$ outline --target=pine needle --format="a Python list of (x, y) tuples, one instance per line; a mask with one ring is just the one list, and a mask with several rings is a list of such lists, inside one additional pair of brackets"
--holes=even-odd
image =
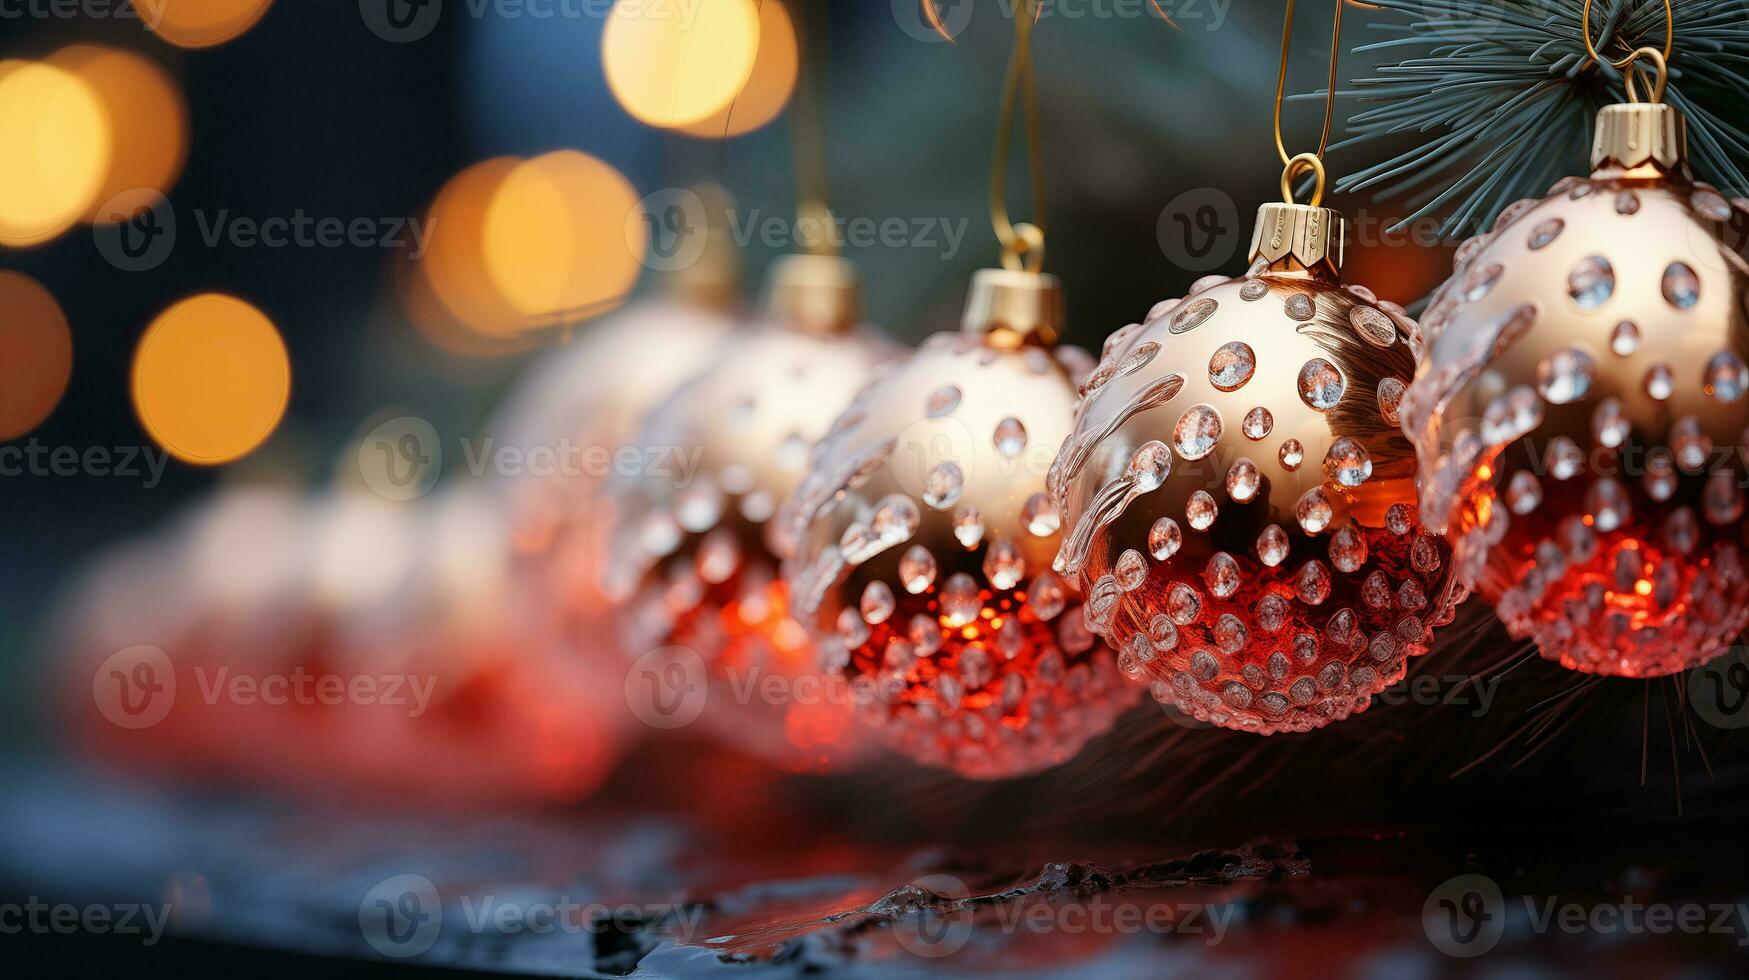
[[(1402, 198), (1415, 210), (1398, 224), (1398, 229), (1434, 214), (1442, 217), (1441, 235), (1456, 239), (1483, 232), (1513, 200), (1541, 197), (1557, 177), (1583, 172), (1597, 109), (1625, 99), (1622, 72), (1606, 64), (1589, 66), (1581, 30), (1581, 0), (1370, 0), (1379, 8), (1372, 27), (1391, 36), (1355, 49), (1402, 59), (1382, 64), (1341, 94), (1363, 105), (1347, 119), (1347, 137), (1332, 148), (1401, 147), (1405, 136), (1417, 137), (1415, 144), (1337, 181), (1338, 191), (1371, 190), (1380, 198)], [(1739, 196), (1749, 191), (1749, 0), (1675, 0), (1676, 33), (1666, 100), (1688, 118), (1691, 164), (1698, 178)], [(1592, 29), (1599, 52), (1616, 59), (1639, 46), (1663, 47), (1665, 26), (1663, 0), (1595, 0)]]

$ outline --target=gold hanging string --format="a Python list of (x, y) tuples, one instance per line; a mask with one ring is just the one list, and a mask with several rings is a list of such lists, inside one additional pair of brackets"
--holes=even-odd
[(1307, 172), (1315, 174), (1315, 189), (1309, 205), (1317, 208), (1321, 203), (1326, 183), (1326, 174), (1322, 158), (1328, 147), (1333, 125), (1343, 9), (1346, 0), (1336, 0), (1331, 39), (1329, 76), (1322, 132), (1315, 152), (1289, 155), (1282, 133), (1282, 117), (1287, 70), (1289, 65), (1296, 0), (1287, 0), (1274, 107), (1274, 135), (1279, 158), (1285, 167), (1281, 181), (1285, 203), (1294, 203), (1291, 187), (1293, 180)]
[[(1630, 68), (1638, 61), (1649, 61), (1653, 67), (1654, 79), (1651, 87), (1650, 100), (1654, 104), (1662, 102), (1668, 81), (1668, 61), (1673, 52), (1674, 34), (1674, 14), (1671, 0), (1664, 0), (1666, 16), (1666, 39), (1662, 50), (1649, 46), (1637, 48), (1618, 61), (1609, 61), (1610, 66), (1624, 71), (1624, 87), (1630, 102), (1638, 103), (1640, 99), (1635, 72)], [(1582, 33), (1589, 59), (1581, 66), (1581, 70), (1595, 63), (1602, 63), (1604, 59), (1595, 46), (1591, 34), (1591, 11), (1594, 0), (1585, 0), (1582, 17)]]
[(791, 114), (791, 144), (797, 193), (797, 220), (804, 232), (797, 236), (808, 254), (835, 256), (839, 253), (839, 242), (828, 201), (828, 160), (824, 116), (825, 90), (826, 3), (793, 0), (791, 6), (800, 44), (800, 74)]
[[(1582, 33), (1589, 59), (1579, 67), (1581, 71), (1593, 64), (1605, 60), (1596, 48), (1591, 36), (1591, 12), (1594, 0), (1584, 0), (1582, 19)], [(1663, 61), (1667, 62), (1673, 54), (1674, 30), (1674, 14), (1671, 0), (1663, 0), (1667, 25), (1666, 38), (1661, 54)], [(1640, 57), (1640, 50), (1636, 50), (1619, 61), (1608, 62), (1615, 68), (1624, 69)]]
[[(1031, 38), (1039, 13), (1038, 0), (1017, 0), (1014, 8), (1015, 42), (1007, 68), (997, 128), (990, 183), (989, 208), (993, 227), (1002, 247), (1003, 268), (1039, 272), (1043, 265), (1045, 238), (1045, 188)], [(1033, 200), (1033, 221), (1014, 223), (1010, 217), (1006, 200), (1007, 173), (1012, 142), (1016, 102), (1024, 100), (1025, 149)], [(934, 0), (923, 0), (926, 6), (933, 10)]]

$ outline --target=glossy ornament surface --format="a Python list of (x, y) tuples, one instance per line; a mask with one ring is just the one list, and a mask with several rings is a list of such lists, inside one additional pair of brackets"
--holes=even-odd
[(1460, 248), (1453, 277), (1435, 294), (1427, 314), (1428, 358), (1403, 405), (1404, 424), (1417, 443), (1426, 476), (1424, 514), (1431, 525), (1446, 526), (1462, 571), (1516, 637), (1534, 639), (1544, 656), (1586, 673), (1635, 677), (1665, 675), (1711, 660), (1749, 623), (1749, 580), (1743, 568), (1745, 453), (1749, 422), (1749, 204), (1692, 181), (1683, 158), (1684, 125), (1674, 108), (1630, 103), (1602, 110), (1591, 176), (1562, 180), (1543, 201), (1520, 201), (1503, 212), (1493, 230)]
[(1184, 299), (1165, 302), (1109, 339), (1050, 477), (1067, 533), (1055, 567), (1086, 589), (1088, 622), (1117, 648), (1124, 673), (1149, 685), (1155, 698), (1208, 723), (1260, 733), (1311, 730), (1365, 708), (1371, 696), (1403, 677), (1407, 658), (1423, 653), (1457, 601), (1445, 544), (1418, 524), (1413, 450), (1397, 426), (1398, 402), (1415, 369), (1416, 324), (1397, 307), (1336, 279), (1342, 231), (1336, 212), (1293, 205), (1267, 205), (1261, 210), (1250, 272), (1238, 278), (1206, 277)]
[[(855, 271), (840, 259), (809, 255), (784, 259), (772, 275), (767, 323), (732, 333), (709, 354), (710, 368), (675, 392), (649, 415), (632, 441), (645, 463), (633, 474), (616, 474), (608, 486), (614, 518), (610, 558), (601, 576), (605, 594), (621, 606), (616, 616), (618, 646), (632, 660), (676, 646), (701, 660), (710, 690), (701, 717), (718, 732), (779, 764), (808, 769), (833, 757), (848, 726), (848, 709), (800, 694), (793, 681), (812, 672), (815, 651), (793, 616), (777, 564), (789, 547), (771, 519), (806, 471), (810, 449), (881, 363), (897, 356), (899, 348), (861, 324)], [(686, 693), (655, 686), (652, 703)]]
[(1045, 474), (1072, 422), (1077, 382), (1093, 364), (1084, 351), (1053, 346), (1062, 300), (1054, 279), (1037, 273), (987, 270), (975, 279), (964, 331), (936, 335), (860, 393), (814, 454), (809, 475), (784, 509), (783, 522), (798, 546), (786, 566), (798, 618), (820, 638), (821, 667), (845, 683), (859, 713), (889, 745), (918, 761), (983, 780), (1012, 777), (1067, 761), (1137, 699), (1117, 671), (1114, 655), (1084, 626), (1079, 597), (1049, 566), (1061, 536), (1059, 512), (1045, 489)]

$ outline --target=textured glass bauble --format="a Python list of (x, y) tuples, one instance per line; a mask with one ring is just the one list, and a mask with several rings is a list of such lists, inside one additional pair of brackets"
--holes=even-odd
[(916, 760), (973, 778), (1008, 778), (1067, 761), (1136, 700), (1109, 651), (1084, 625), (1080, 596), (1049, 567), (1061, 536), (1059, 510), (1045, 489), (1045, 473), (1072, 421), (1076, 382), (1092, 365), (1085, 352), (1016, 343), (970, 332), (935, 335), (913, 356), (862, 391), (820, 446), (805, 481), (784, 511), (797, 548), (787, 567), (798, 618), (819, 636), (823, 668), (832, 676), (848, 680), (859, 712), (888, 744)]
[(1057, 567), (1085, 587), (1089, 622), (1119, 650), (1124, 672), (1149, 684), (1155, 697), (1205, 722), (1260, 733), (1309, 730), (1346, 717), (1404, 675), (1407, 658), (1423, 653), (1457, 600), (1446, 545), (1418, 523), (1413, 449), (1398, 427), (1398, 402), (1415, 369), (1416, 326), (1400, 309), (1324, 274), (1280, 271), (1259, 260), (1246, 277), (1205, 277), (1186, 298), (1159, 304), (1144, 321), (1113, 334), (1087, 387), (1074, 430), (1050, 475), (1067, 530)]
[(1680, 120), (1662, 105), (1606, 108), (1598, 143), (1637, 119), (1661, 126), (1630, 141), (1636, 160), (1604, 159), (1589, 178), (1565, 178), (1544, 199), (1521, 201), (1505, 210), (1492, 230), (1460, 248), (1453, 277), (1435, 294), (1425, 318), (1428, 359), (1404, 403), (1403, 416), (1424, 461), (1426, 519), (1447, 529), (1463, 573), (1516, 637), (1534, 639), (1544, 656), (1586, 673), (1638, 677), (1669, 674), (1710, 660), (1749, 624), (1749, 578), (1744, 571), (1745, 446), (1749, 444), (1749, 203), (1690, 180), (1677, 152), (1661, 162), (1643, 148), (1680, 147)]

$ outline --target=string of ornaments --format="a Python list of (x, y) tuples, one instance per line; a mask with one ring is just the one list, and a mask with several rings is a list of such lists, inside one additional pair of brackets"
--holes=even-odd
[[(705, 654), (714, 730), (781, 762), (854, 745), (836, 708), (857, 715), (879, 741), (918, 762), (982, 780), (1016, 777), (1065, 761), (1114, 724), (1142, 692), (1204, 723), (1260, 734), (1310, 731), (1361, 712), (1429, 650), (1473, 590), (1547, 657), (1585, 672), (1647, 678), (1705, 664), (1749, 624), (1749, 582), (1743, 571), (1744, 463), (1736, 449), (1749, 441), (1749, 206), (1691, 177), (1682, 114), (1663, 102), (1671, 43), (1606, 62), (1585, 34), (1592, 57), (1624, 74), (1626, 101), (1599, 113), (1591, 173), (1506, 209), (1491, 232), (1466, 242), (1418, 325), (1405, 309), (1342, 277), (1346, 221), (1323, 203), (1343, 10), (1335, 3), (1323, 130), (1315, 152), (1289, 154), (1280, 121), (1296, 3), (1286, 3), (1274, 122), (1283, 201), (1261, 204), (1244, 272), (1206, 277), (1106, 339), (1099, 360), (1058, 342), (1065, 324), (1062, 285), (1043, 271), (1044, 211), (1031, 45), (1037, 6), (1022, 4), (999, 117), (990, 206), (1004, 266), (973, 276), (960, 332), (933, 336), (907, 357), (861, 325), (855, 270), (833, 254), (790, 256), (773, 270), (764, 326), (731, 330), (703, 374), (679, 388), (638, 427), (639, 444), (702, 446), (699, 474), (685, 486), (652, 474), (613, 481), (604, 495), (616, 524), (601, 589), (616, 605), (617, 644), (629, 654), (674, 646)], [(845, 681), (858, 696), (811, 714), (747, 704), (723, 685), (736, 670)], [(1036, 222), (1009, 221), (1004, 176), (1017, 110), (1025, 116)]]

